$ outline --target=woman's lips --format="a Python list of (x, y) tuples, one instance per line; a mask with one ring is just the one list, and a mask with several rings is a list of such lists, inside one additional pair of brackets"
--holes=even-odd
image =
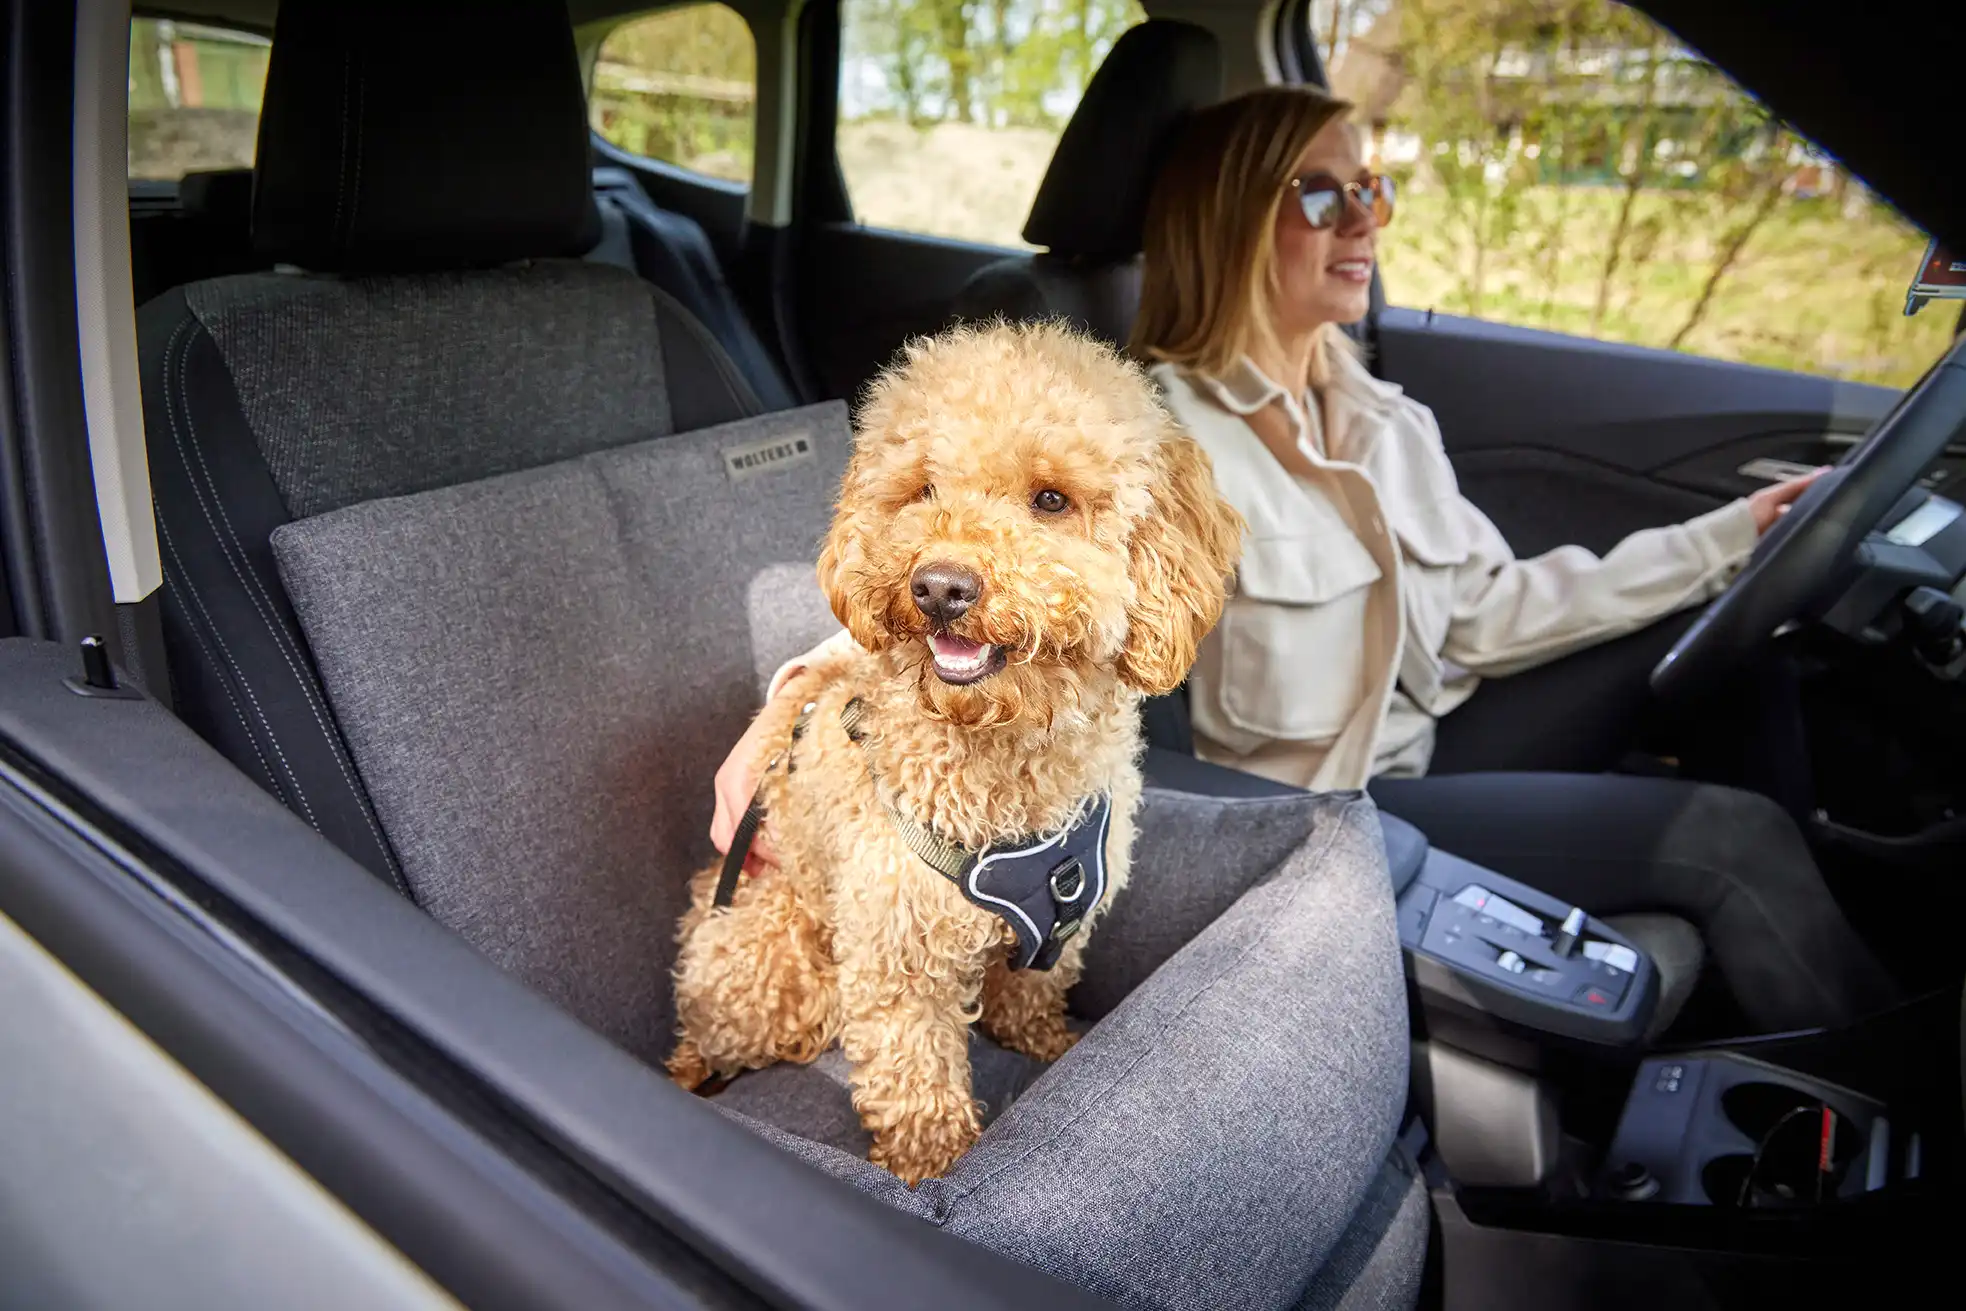
[(1332, 262), (1326, 266), (1327, 274), (1343, 281), (1365, 284), (1370, 282), (1374, 262), (1370, 259), (1347, 259)]

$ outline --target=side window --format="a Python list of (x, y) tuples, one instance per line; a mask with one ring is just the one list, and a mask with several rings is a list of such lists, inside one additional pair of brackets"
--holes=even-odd
[(748, 184), (752, 178), (756, 87), (756, 43), (744, 19), (722, 3), (697, 3), (628, 21), (608, 33), (598, 53), (590, 99), (590, 119), (595, 132), (605, 141), (629, 153), (665, 162), (709, 177)]
[(251, 167), (254, 162), (258, 121), (270, 48), (266, 37), (185, 22), (139, 18), (132, 20), (129, 79), (128, 168), (131, 179), (173, 182), (192, 171)]
[(1400, 214), (1380, 242), (1387, 293), (1394, 304), (1865, 382), (1904, 386), (1915, 380), (1948, 343), (1950, 315), (1903, 315), (1906, 288), (1924, 250), (1925, 238), (1829, 157), (1774, 119), (1726, 77), (1644, 16), (1611, 0), (1316, 0), (1311, 19), (1336, 91), (1355, 104), (1371, 161), (1399, 183)]
[(857, 220), (867, 225), (1010, 247), (1025, 246), (1019, 234), (1060, 134), (1099, 63), (1122, 32), (1146, 18), (1138, 0), (992, 0), (988, 4), (948, 0), (841, 0), (842, 48), (837, 153)]

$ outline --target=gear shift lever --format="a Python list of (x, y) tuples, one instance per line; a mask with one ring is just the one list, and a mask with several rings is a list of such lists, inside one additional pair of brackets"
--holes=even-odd
[(1569, 958), (1575, 954), (1586, 922), (1586, 915), (1582, 908), (1572, 906), (1552, 941), (1552, 950), (1559, 958)]

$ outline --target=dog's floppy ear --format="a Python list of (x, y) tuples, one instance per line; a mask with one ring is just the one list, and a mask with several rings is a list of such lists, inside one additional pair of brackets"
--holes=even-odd
[(876, 540), (877, 529), (866, 510), (865, 480), (861, 476), (861, 460), (857, 452), (849, 464), (832, 524), (824, 540), (817, 561), (817, 579), (834, 614), (863, 650), (877, 651), (888, 645), (888, 636), (877, 615), (867, 611), (867, 592), (855, 584), (864, 576), (869, 543)]
[(1170, 423), (1156, 448), (1151, 510), (1134, 528), (1129, 549), (1129, 568), (1135, 595), (1128, 612), (1128, 634), (1117, 666), (1124, 681), (1150, 696), (1171, 692), (1185, 679), (1202, 641), (1218, 620), (1228, 595), (1228, 580), (1239, 558), (1244, 522), (1240, 514), (1218, 495), (1208, 455), (1193, 439)]

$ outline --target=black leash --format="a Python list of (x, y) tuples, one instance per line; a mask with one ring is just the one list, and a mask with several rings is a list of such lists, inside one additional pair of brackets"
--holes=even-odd
[(715, 908), (728, 907), (731, 903), (744, 865), (764, 817), (762, 786), (740, 819), (723, 862), (713, 901)]
[[(746, 810), (741, 817), (723, 861), (713, 900), (713, 907), (724, 908), (731, 904), (746, 860), (754, 844), (758, 830), (765, 818), (764, 782), (762, 778), (759, 786)], [(808, 701), (795, 719), (790, 740), (795, 744), (803, 735), (816, 703)], [(765, 772), (767, 776), (783, 760), (789, 773), (795, 768), (789, 758), (789, 747), (787, 752), (768, 763)]]

